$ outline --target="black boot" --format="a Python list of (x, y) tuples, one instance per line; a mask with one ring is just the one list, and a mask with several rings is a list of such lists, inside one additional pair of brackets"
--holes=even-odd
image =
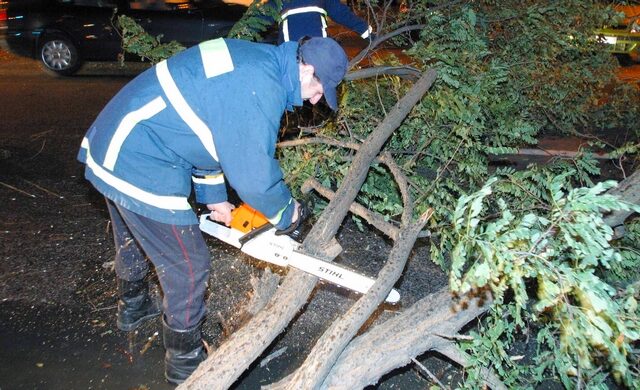
[(119, 296), (117, 316), (117, 326), (120, 330), (127, 331), (131, 331), (137, 328), (146, 320), (150, 319), (159, 315), (161, 311), (158, 299), (152, 299), (149, 295), (148, 283), (144, 280), (134, 281), (127, 281), (119, 278), (117, 283)]
[(192, 374), (201, 362), (205, 360), (207, 356), (202, 337), (202, 321), (190, 329), (182, 330), (178, 330), (170, 328), (163, 317), (163, 340), (166, 351), (165, 358), (165, 376), (168, 382), (175, 384), (181, 384)]

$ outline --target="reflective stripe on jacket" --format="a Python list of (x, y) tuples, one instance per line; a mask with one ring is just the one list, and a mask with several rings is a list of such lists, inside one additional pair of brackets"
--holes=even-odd
[(227, 200), (225, 182), (234, 188), (241, 199), (260, 211), (283, 229), (289, 225), (293, 211), (292, 199), (275, 156), (275, 146), (283, 110), (302, 105), (295, 42), (274, 46), (235, 40), (217, 39), (204, 42), (164, 61), (144, 72), (130, 82), (105, 106), (84, 137), (78, 159), (86, 164), (85, 177), (105, 196), (132, 211), (160, 222), (181, 225), (198, 223), (188, 200), (193, 187), (196, 202), (208, 204)]

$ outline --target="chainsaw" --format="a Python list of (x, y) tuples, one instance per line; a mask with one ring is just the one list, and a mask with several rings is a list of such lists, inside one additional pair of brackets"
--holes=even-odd
[[(200, 230), (228, 244), (257, 259), (283, 267), (293, 267), (318, 277), (333, 284), (364, 294), (371, 288), (375, 280), (345, 267), (310, 256), (301, 252), (301, 244), (288, 235), (276, 234), (276, 229), (261, 213), (246, 204), (241, 204), (232, 211), (232, 220), (229, 227), (211, 220), (208, 213), (200, 216)], [(395, 303), (399, 301), (400, 294), (393, 288), (386, 298), (386, 302)]]

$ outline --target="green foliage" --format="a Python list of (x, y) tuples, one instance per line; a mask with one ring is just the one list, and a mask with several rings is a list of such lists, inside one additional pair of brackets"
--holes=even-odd
[[(523, 172), (508, 168), (493, 169), (488, 163), (491, 155), (512, 153), (519, 147), (535, 144), (540, 133), (572, 133), (612, 127), (638, 136), (637, 119), (640, 115), (640, 91), (615, 81), (616, 61), (592, 39), (592, 32), (618, 16), (606, 5), (593, 0), (550, 0), (449, 2), (411, 1), (412, 12), (398, 14), (380, 34), (410, 23), (425, 23), (418, 41), (415, 35), (398, 37), (395, 41), (412, 47), (406, 52), (418, 67), (437, 69), (438, 79), (428, 94), (419, 102), (385, 146), (408, 179), (417, 214), (432, 206), (437, 212), (429, 222), (431, 232), (431, 258), (449, 272), (452, 289), (460, 293), (477, 289), (491, 289), (496, 303), (464, 346), (471, 353), (466, 388), (478, 388), (481, 368), (492, 367), (511, 388), (527, 387), (556, 376), (570, 389), (577, 383), (599, 387), (609, 372), (631, 387), (638, 375), (628, 367), (639, 359), (631, 344), (638, 341), (638, 276), (640, 227), (630, 224), (625, 239), (610, 244), (611, 230), (602, 222), (601, 211), (629, 206), (603, 193), (611, 183), (593, 183), (593, 176), (600, 173), (599, 165), (587, 149), (575, 159), (559, 159), (544, 167), (531, 166)], [(411, 85), (392, 75), (343, 84), (340, 114), (313, 134), (333, 140), (333, 145), (362, 142), (376, 127)], [(287, 182), (295, 193), (306, 178), (314, 177), (328, 188), (338, 189), (356, 152), (350, 148), (314, 143), (278, 150)], [(383, 165), (372, 166), (357, 201), (393, 221), (403, 210), (399, 190), (389, 171)], [(256, 41), (278, 16), (282, 4), (278, 0), (273, 7), (254, 2), (228, 36)], [(149, 55), (160, 46), (160, 38), (144, 36), (135, 24), (123, 24), (125, 46), (154, 62), (170, 56), (171, 50)], [(534, 334), (539, 346), (536, 353), (518, 353), (524, 332)], [(614, 152), (621, 156), (638, 155), (638, 142), (631, 142)]]
[[(521, 355), (509, 355), (505, 348), (505, 334), (510, 337), (509, 344), (519, 342), (511, 337), (515, 332), (513, 322), (505, 321), (501, 314), (493, 310), (488, 317), (478, 324), (478, 331), (473, 330), (469, 334), (473, 339), (461, 342), (461, 347), (466, 350), (474, 352), (468, 357), (471, 368), (466, 371), (466, 381), (460, 386), (465, 389), (478, 389), (483, 387), (483, 377), (478, 367), (492, 367), (503, 380), (507, 388), (520, 388), (527, 384), (523, 379), (531, 376), (531, 367), (517, 363), (525, 357)], [(534, 378), (533, 382), (539, 381)]]
[(275, 0), (264, 3), (260, 0), (254, 0), (243, 16), (233, 27), (227, 37), (261, 42), (263, 38), (263, 33), (267, 31), (274, 23), (280, 23), (280, 12), (282, 8), (282, 0)]
[(640, 280), (640, 220), (636, 218), (625, 224), (625, 234), (621, 239), (614, 243), (621, 256), (621, 260), (611, 264), (607, 272), (603, 272), (602, 277), (613, 284), (624, 286)]
[[(506, 312), (513, 321), (512, 326), (523, 328), (531, 321), (546, 326), (545, 332), (539, 335), (540, 341), (547, 344), (547, 351), (560, 352), (552, 367), (567, 387), (572, 387), (572, 380), (587, 381), (603, 364), (611, 371), (616, 379), (629, 385), (639, 380), (628, 366), (634, 343), (640, 338), (640, 319), (632, 289), (621, 294), (597, 275), (599, 269), (611, 267), (622, 262), (622, 257), (610, 243), (613, 230), (602, 221), (602, 213), (613, 210), (629, 210), (640, 211), (640, 206), (632, 205), (604, 193), (615, 182), (601, 182), (590, 188), (584, 187), (571, 189), (567, 180), (569, 173), (551, 177), (544, 185), (545, 197), (549, 199), (548, 208), (543, 212), (513, 214), (502, 197), (492, 195), (492, 187), (500, 188), (497, 176), (492, 178), (479, 190), (459, 199), (454, 212), (453, 239), (456, 243), (451, 253), (450, 285), (453, 291), (461, 294), (477, 289), (490, 289), (495, 297), (494, 312), (503, 318)], [(500, 339), (510, 332), (503, 323), (500, 330), (495, 327), (502, 321), (493, 317), (491, 330), (470, 348), (477, 350), (491, 340)], [(502, 353), (509, 342), (494, 342), (494, 347)], [(503, 357), (500, 361), (504, 366), (510, 359)], [(535, 296), (529, 292), (534, 288)]]
[[(165, 43), (161, 43), (162, 34), (155, 37), (144, 31), (144, 29), (131, 18), (121, 14), (117, 19), (117, 24), (122, 36), (122, 46), (124, 51), (140, 56), (144, 60), (148, 60), (151, 64), (155, 64), (185, 49), (182, 45), (175, 41)], [(124, 62), (124, 56), (120, 59)]]
[[(630, 242), (610, 244), (611, 230), (602, 222), (601, 211), (628, 206), (604, 194), (610, 183), (595, 184), (593, 178), (600, 174), (600, 165), (587, 148), (574, 159), (557, 159), (544, 167), (531, 166), (523, 172), (508, 168), (492, 169), (489, 164), (490, 155), (513, 153), (516, 148), (535, 144), (540, 133), (585, 133), (598, 128), (617, 128), (637, 135), (638, 105), (628, 103), (640, 101), (640, 92), (615, 81), (616, 61), (592, 40), (592, 32), (615, 16), (611, 9), (594, 1), (508, 1), (452, 2), (433, 9), (432, 1), (412, 1), (415, 12), (401, 15), (389, 24), (390, 28), (408, 23), (425, 23), (418, 42), (398, 39), (413, 46), (407, 53), (420, 65), (438, 70), (438, 80), (385, 145), (408, 178), (417, 214), (432, 206), (437, 211), (428, 227), (431, 231), (431, 259), (451, 273), (451, 287), (460, 293), (481, 288), (492, 290), (496, 304), (464, 347), (472, 352), (465, 387), (480, 388), (480, 368), (492, 367), (511, 388), (534, 386), (547, 379), (559, 378), (568, 389), (579, 383), (598, 388), (610, 373), (629, 386), (638, 379), (629, 367), (638, 358), (631, 345), (638, 340), (638, 312), (634, 296), (638, 288), (618, 292), (609, 281), (613, 277), (637, 281), (638, 243), (631, 227)], [(372, 132), (410, 85), (395, 77), (381, 77), (374, 80), (360, 80), (343, 86), (340, 113), (335, 123), (320, 130), (320, 135), (346, 143), (360, 142)], [(290, 182), (294, 188), (311, 175), (330, 188), (338, 188), (350, 164), (353, 149), (313, 145), (280, 151), (284, 170), (294, 172)], [(401, 213), (401, 197), (389, 171), (375, 165), (358, 197), (359, 202), (393, 220)], [(537, 340), (537, 351), (518, 352), (524, 343), (523, 332)], [(631, 143), (615, 152), (626, 156), (638, 154), (637, 144)], [(485, 183), (491, 173), (495, 178)]]

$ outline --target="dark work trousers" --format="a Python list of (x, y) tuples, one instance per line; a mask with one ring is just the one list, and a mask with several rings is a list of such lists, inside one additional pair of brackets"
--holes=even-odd
[(207, 246), (197, 225), (174, 225), (158, 222), (127, 210), (107, 199), (107, 204), (112, 224), (116, 251), (115, 266), (117, 277), (129, 281), (140, 280), (147, 275), (149, 268), (145, 255), (155, 267), (163, 293), (163, 312), (168, 326), (176, 330), (189, 329), (198, 324), (205, 314), (204, 296), (208, 280), (210, 267), (210, 254)]

